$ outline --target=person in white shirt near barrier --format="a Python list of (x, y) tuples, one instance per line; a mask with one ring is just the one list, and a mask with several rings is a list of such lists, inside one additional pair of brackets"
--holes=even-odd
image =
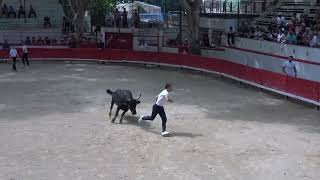
[(12, 71), (17, 71), (16, 66), (16, 60), (18, 56), (18, 53), (15, 47), (13, 47), (12, 49), (11, 47), (9, 54), (13, 61), (13, 64)]
[(291, 77), (295, 77), (296, 79), (297, 75), (297, 72), (295, 64), (293, 61), (293, 56), (288, 57), (290, 58), (289, 60), (284, 62), (282, 67), (282, 71), (286, 74)]
[(143, 121), (147, 120), (152, 121), (155, 119), (158, 114), (159, 114), (162, 120), (162, 136), (168, 136), (170, 133), (166, 131), (166, 125), (167, 119), (165, 111), (163, 106), (164, 106), (166, 102), (170, 102), (173, 103), (173, 101), (174, 100), (170, 99), (170, 92), (172, 92), (173, 88), (172, 89), (172, 84), (168, 83), (165, 86), (165, 90), (164, 90), (158, 95), (155, 103), (153, 106), (151, 116), (141, 116), (139, 120), (138, 119), (139, 124)]
[(27, 44), (24, 44), (22, 49), (23, 51), (22, 61), (24, 66), (26, 66), (26, 63), (28, 68), (29, 66), (28, 53), (28, 49), (26, 45)]

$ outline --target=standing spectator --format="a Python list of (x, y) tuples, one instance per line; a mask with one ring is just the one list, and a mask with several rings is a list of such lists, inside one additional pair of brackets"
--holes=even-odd
[(227, 32), (228, 42), (229, 47), (230, 46), (234, 45), (234, 41), (235, 37), (234, 38), (235, 35), (232, 27), (230, 27), (228, 33)]
[(116, 9), (114, 13), (114, 15), (115, 27), (118, 28), (120, 27), (121, 15), (117, 8)]
[(62, 23), (62, 33), (64, 33), (65, 35), (66, 31), (66, 18), (64, 15)]
[(30, 5), (29, 14), (29, 18), (33, 17), (31, 16), (33, 15), (35, 19), (37, 17), (36, 13), (32, 5)]
[(6, 4), (4, 4), (1, 10), (2, 10), (2, 11), (1, 15), (5, 15), (5, 17), (8, 17), (8, 8)]
[(297, 72), (295, 64), (293, 61), (293, 56), (290, 56), (289, 59), (289, 61), (285, 61), (283, 64), (282, 69), (283, 73), (284, 73), (288, 76), (293, 77), (297, 77)]
[(24, 44), (22, 49), (23, 51), (22, 61), (25, 68), (25, 66), (27, 62), (27, 67), (29, 67), (28, 53), (28, 49), (26, 45), (27, 44)]
[(121, 17), (122, 15), (122, 26), (123, 28), (127, 28), (128, 27), (128, 23), (127, 19), (128, 11), (127, 13), (126, 8), (123, 8), (123, 11)]
[(18, 56), (18, 55), (17, 51), (15, 47), (11, 48), (10, 51), (9, 56), (12, 58), (13, 62), (12, 71), (17, 71), (16, 64), (16, 60)]
[(17, 15), (13, 7), (11, 5), (9, 8), (8, 18), (9, 17), (10, 17), (12, 14), (15, 19)]
[(23, 15), (25, 19), (26, 16), (26, 13), (24, 7), (21, 5), (20, 5), (18, 14), (18, 18), (20, 18), (22, 14)]
[(133, 27), (138, 28), (139, 26), (140, 21), (139, 14), (137, 10), (134, 10), (133, 19)]

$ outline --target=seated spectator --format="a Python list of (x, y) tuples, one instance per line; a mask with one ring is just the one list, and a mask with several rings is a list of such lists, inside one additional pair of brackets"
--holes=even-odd
[(46, 45), (50, 45), (51, 43), (51, 41), (48, 36), (47, 37), (46, 36), (44, 40)]
[(13, 7), (11, 6), (10, 5), (9, 10), (8, 17), (11, 17), (12, 14), (15, 19), (17, 15)]
[(8, 17), (8, 11), (9, 13), (8, 8), (6, 4), (4, 4), (1, 10), (2, 10), (1, 16), (2, 14), (2, 16), (5, 15), (3, 16)]
[(39, 45), (44, 45), (45, 43), (45, 41), (40, 37), (39, 37), (36, 43)]
[(47, 27), (51, 28), (52, 27), (50, 17), (46, 16), (44, 18), (44, 28), (48, 28)]
[(31, 6), (33, 5), (30, 5), (29, 16), (30, 19), (33, 15), (35, 19), (36, 17), (37, 16), (35, 11), (33, 7)]
[(37, 44), (36, 37), (32, 37), (32, 43), (33, 45)]
[(309, 45), (310, 41), (310, 32), (307, 28), (306, 30), (303, 34), (301, 40), (302, 41), (301, 44), (307, 46)]
[(295, 33), (291, 32), (289, 32), (287, 38), (287, 42), (290, 44), (297, 44), (297, 37)]
[(309, 44), (311, 48), (312, 47), (316, 47), (318, 44), (318, 37), (317, 33), (314, 33), (312, 38)]
[(52, 38), (51, 41), (52, 46), (53, 45), (57, 45), (57, 39), (56, 38)]
[(258, 26), (254, 34), (254, 39), (259, 40), (261, 40), (262, 34), (262, 33), (259, 27)]
[(31, 45), (31, 41), (29, 37), (28, 35), (25, 41), (26, 46), (27, 45)]
[(22, 17), (20, 16), (23, 15), (25, 19), (26, 15), (26, 13), (24, 7), (22, 5), (19, 7), (18, 18)]
[(286, 41), (285, 35), (284, 32), (285, 31), (279, 30), (279, 32), (277, 36), (277, 42), (281, 43), (285, 43)]

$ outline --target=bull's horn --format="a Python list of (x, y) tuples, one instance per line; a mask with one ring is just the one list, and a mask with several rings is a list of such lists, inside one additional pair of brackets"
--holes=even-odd
[(139, 100), (141, 97), (141, 92), (140, 95), (136, 100)]

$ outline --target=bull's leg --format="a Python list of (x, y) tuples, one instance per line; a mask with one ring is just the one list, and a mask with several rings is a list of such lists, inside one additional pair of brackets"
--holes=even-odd
[(120, 124), (122, 124), (122, 120), (125, 114), (128, 110), (127, 110), (123, 111), (123, 112), (120, 119)]
[(116, 119), (119, 113), (120, 108), (118, 106), (116, 112), (116, 113), (113, 119), (112, 118), (112, 122), (113, 124)]
[(112, 111), (114, 105), (114, 101), (112, 99), (111, 104), (109, 113), (109, 117), (111, 117)]

